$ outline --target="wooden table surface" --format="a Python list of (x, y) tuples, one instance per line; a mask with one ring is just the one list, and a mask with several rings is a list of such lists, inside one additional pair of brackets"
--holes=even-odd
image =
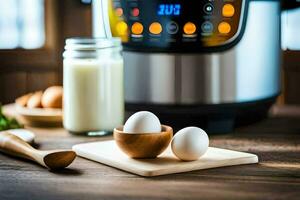
[[(40, 200), (51, 199), (139, 199), (231, 199), (300, 199), (300, 118), (294, 117), (273, 117), (253, 125), (236, 129), (233, 133), (221, 135), (210, 136), (210, 142), (211, 146), (256, 153), (259, 157), (261, 163), (257, 164), (218, 168), (150, 178), (144, 178), (78, 157), (69, 168), (59, 172), (51, 172), (33, 163), (0, 154), (0, 199), (31, 199), (36, 199)], [(75, 144), (86, 142), (112, 139), (112, 137), (92, 138), (71, 135), (62, 128), (28, 128), (37, 134), (36, 142), (40, 149), (65, 148), (70, 148)]]

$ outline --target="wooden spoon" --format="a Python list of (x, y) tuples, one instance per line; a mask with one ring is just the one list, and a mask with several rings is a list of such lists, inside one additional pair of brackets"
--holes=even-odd
[(38, 150), (34, 148), (24, 141), (18, 137), (8, 132), (4, 132), (0, 134), (0, 151), (1, 151), (10, 155), (20, 157), (34, 161), (41, 165), (50, 169), (53, 170), (64, 168), (71, 164), (75, 158), (76, 156), (75, 152), (71, 150), (56, 150), (44, 151)]

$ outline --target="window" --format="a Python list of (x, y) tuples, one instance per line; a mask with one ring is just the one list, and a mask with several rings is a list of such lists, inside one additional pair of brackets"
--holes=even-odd
[(13, 49), (18, 48), (31, 49), (35, 49), (43, 47), (45, 43), (45, 28), (44, 5), (44, 0), (0, 0), (0, 6), (1, 10), (0, 15), (0, 49)]
[(294, 9), (285, 11), (282, 12), (282, 48), (285, 50), (289, 49), (290, 50), (300, 50), (300, 39), (299, 35), (300, 29), (299, 23), (300, 15), (300, 8), (296, 8), (298, 9)]
[(62, 53), (64, 48), (65, 38), (77, 36), (91, 36), (91, 8), (90, 3), (86, 0), (0, 0), (0, 102), (5, 103), (13, 102), (15, 98), (25, 93), (40, 90), (52, 85), (62, 84)]

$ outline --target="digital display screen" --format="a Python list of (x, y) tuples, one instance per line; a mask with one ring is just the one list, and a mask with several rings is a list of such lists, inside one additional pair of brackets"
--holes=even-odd
[(181, 5), (179, 4), (159, 4), (158, 6), (157, 15), (162, 16), (179, 16), (181, 12)]

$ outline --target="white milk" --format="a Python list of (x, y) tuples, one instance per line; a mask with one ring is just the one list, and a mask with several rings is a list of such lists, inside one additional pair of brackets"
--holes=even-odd
[(68, 130), (74, 132), (103, 131), (111, 131), (115, 128), (123, 124), (124, 117), (123, 70), (123, 62), (122, 58), (109, 58), (101, 59), (101, 57), (97, 59), (84, 59), (64, 58), (64, 78), (63, 82), (64, 86), (64, 127)]

